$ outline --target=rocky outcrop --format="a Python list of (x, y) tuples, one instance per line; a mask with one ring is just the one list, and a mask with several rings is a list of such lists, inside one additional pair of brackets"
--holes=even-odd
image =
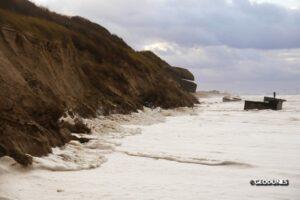
[(194, 81), (195, 79), (193, 74), (188, 70), (183, 68), (177, 67), (173, 67), (172, 69), (175, 75), (182, 79), (191, 80), (189, 81)]
[(140, 53), (148, 58), (157, 65), (165, 69), (168, 73), (168, 74), (172, 75), (174, 80), (180, 85), (182, 89), (188, 92), (192, 93), (196, 92), (197, 86), (197, 84), (193, 82), (195, 79), (193, 74), (188, 70), (183, 68), (170, 66), (170, 65), (153, 53), (154, 52), (148, 51), (142, 51)]
[(179, 82), (181, 86), (185, 91), (193, 93), (196, 92), (197, 86), (197, 84), (191, 81), (183, 79), (180, 79)]
[(196, 92), (197, 86), (197, 84), (192, 81), (196, 80), (194, 79), (194, 75), (188, 70), (183, 68), (175, 67), (170, 68), (172, 69), (173, 75), (175, 79), (181, 86), (185, 91), (193, 93)]
[(63, 145), (73, 139), (71, 131), (88, 131), (81, 123), (76, 126), (61, 125), (58, 119), (62, 117), (66, 111), (70, 110), (82, 117), (94, 117), (98, 114), (107, 115), (113, 113), (126, 113), (133, 112), (146, 106), (152, 107), (173, 108), (183, 106), (192, 106), (198, 101), (195, 97), (186, 91), (173, 73), (173, 68), (154, 54), (136, 52), (117, 36), (110, 34), (105, 28), (79, 17), (66, 17), (38, 7), (26, 0), (0, 0), (0, 7), (0, 156), (9, 155), (22, 164), (27, 165), (31, 163), (29, 155), (41, 156), (51, 152), (51, 147)]

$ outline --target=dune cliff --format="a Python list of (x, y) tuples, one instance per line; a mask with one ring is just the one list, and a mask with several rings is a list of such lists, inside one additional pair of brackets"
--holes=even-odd
[(30, 155), (37, 156), (45, 155), (50, 152), (52, 147), (63, 145), (72, 139), (71, 130), (62, 127), (57, 120), (69, 110), (83, 117), (95, 117), (99, 114), (106, 115), (113, 113), (130, 113), (143, 108), (143, 106), (152, 107), (173, 108), (183, 106), (193, 106), (198, 100), (190, 93), (196, 91), (196, 84), (192, 82), (195, 77), (186, 69), (173, 67), (151, 52), (137, 52), (127, 45), (121, 38), (112, 34), (104, 28), (81, 17), (67, 17), (36, 6), (27, 0), (0, 0), (0, 156), (11, 156), (21, 164), (26, 165), (30, 164)]

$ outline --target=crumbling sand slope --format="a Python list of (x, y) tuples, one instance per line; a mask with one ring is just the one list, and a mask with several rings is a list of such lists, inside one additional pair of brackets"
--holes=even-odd
[(69, 130), (59, 125), (58, 120), (68, 109), (84, 117), (92, 117), (98, 114), (127, 113), (140, 109), (144, 106), (170, 108), (185, 106), (193, 106), (197, 101), (195, 97), (190, 94), (191, 90), (183, 87), (180, 80), (188, 78), (179, 74), (178, 68), (174, 68), (167, 64), (160, 65), (142, 53), (134, 51), (121, 39), (100, 26), (80, 17), (66, 17), (38, 7), (26, 0), (1, 0), (0, 5), (0, 156), (8, 155), (25, 165), (30, 164), (30, 160), (25, 154), (41, 156), (51, 152), (51, 147), (63, 145), (72, 138)]

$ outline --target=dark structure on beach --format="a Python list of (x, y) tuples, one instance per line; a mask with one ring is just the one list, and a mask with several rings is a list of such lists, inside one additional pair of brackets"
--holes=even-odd
[(264, 97), (264, 101), (263, 102), (255, 101), (245, 101), (244, 111), (245, 110), (257, 109), (262, 110), (267, 109), (278, 110), (282, 110), (282, 108), (283, 102), (287, 101), (283, 99), (278, 99), (276, 98), (276, 94), (274, 91), (274, 97)]

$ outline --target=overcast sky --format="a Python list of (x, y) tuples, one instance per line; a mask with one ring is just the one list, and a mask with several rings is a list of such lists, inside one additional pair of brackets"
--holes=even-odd
[(300, 93), (300, 0), (174, 0), (32, 0), (38, 4), (67, 15), (80, 15), (100, 24), (121, 37), (130, 45), (137, 50), (145, 49), (154, 51), (172, 65), (185, 67), (191, 70), (195, 75), (199, 90), (209, 90), (214, 89), (230, 91), (240, 93), (271, 93), (275, 91), (282, 93)]

